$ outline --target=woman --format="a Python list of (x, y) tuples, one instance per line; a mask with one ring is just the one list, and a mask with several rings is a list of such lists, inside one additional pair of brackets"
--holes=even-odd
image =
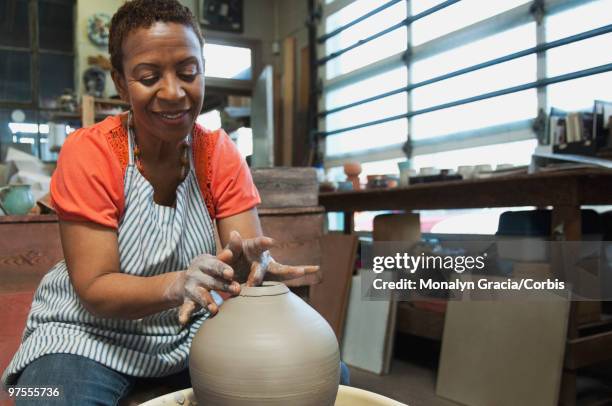
[[(174, 0), (135, 0), (125, 3), (112, 18), (109, 49), (113, 66), (112, 77), (121, 97), (131, 105), (131, 113), (114, 117), (72, 134), (63, 147), (51, 185), (52, 198), (60, 219), (60, 231), (65, 260), (56, 265), (43, 279), (35, 295), (20, 348), (2, 377), (7, 385), (61, 387), (66, 405), (115, 404), (129, 392), (139, 377), (170, 377), (167, 381), (182, 379), (182, 387), (190, 386), (186, 370), (191, 339), (204, 320), (216, 313), (222, 300), (216, 292), (237, 295), (242, 281), (257, 286), (268, 272), (283, 280), (318, 271), (316, 267), (291, 267), (278, 264), (267, 253), (274, 241), (263, 237), (255, 207), (260, 201), (247, 166), (224, 131), (210, 132), (194, 124), (203, 104), (204, 84), (203, 38), (191, 12)], [(213, 221), (217, 223), (220, 241), (225, 248), (217, 257)]]

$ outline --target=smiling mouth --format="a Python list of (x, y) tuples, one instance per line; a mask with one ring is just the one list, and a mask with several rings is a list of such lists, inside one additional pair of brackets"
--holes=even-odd
[(189, 110), (176, 111), (172, 111), (154, 112), (155, 114), (160, 116), (165, 119), (172, 120), (176, 120), (181, 118), (188, 114), (190, 110), (188, 109)]

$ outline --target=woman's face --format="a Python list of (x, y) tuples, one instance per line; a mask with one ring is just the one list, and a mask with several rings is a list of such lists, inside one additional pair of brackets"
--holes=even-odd
[(123, 61), (123, 74), (113, 71), (113, 78), (122, 98), (131, 104), (136, 128), (139, 133), (143, 132), (167, 142), (179, 142), (188, 134), (201, 110), (204, 96), (204, 70), (201, 46), (193, 29), (182, 24), (157, 22), (148, 28), (139, 28), (129, 33), (122, 43)]

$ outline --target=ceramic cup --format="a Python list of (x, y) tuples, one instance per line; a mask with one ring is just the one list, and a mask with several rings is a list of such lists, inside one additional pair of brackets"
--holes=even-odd
[(434, 167), (422, 167), (421, 169), (420, 167), (419, 175), (424, 176), (434, 176), (439, 174), (440, 172), (440, 170)]
[(475, 170), (474, 166), (470, 165), (462, 165), (457, 167), (457, 173), (461, 175), (464, 179), (471, 179), (474, 175)]
[(408, 161), (404, 161), (402, 162), (398, 162), (398, 166), (400, 174), (399, 177), (399, 186), (407, 186), (411, 183), (410, 182), (409, 178), (416, 175), (416, 171), (410, 167), (412, 162)]
[(10, 215), (25, 215), (34, 207), (35, 203), (33, 195), (31, 191), (31, 185), (10, 185), (0, 188), (0, 203), (1, 201), (0, 209)]
[(491, 165), (487, 164), (479, 164), (481, 165), (476, 165), (473, 177), (478, 179), (482, 179), (491, 177), (492, 176), (492, 172), (493, 170)]

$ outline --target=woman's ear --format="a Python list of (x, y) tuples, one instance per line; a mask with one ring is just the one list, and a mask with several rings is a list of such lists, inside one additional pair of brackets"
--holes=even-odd
[(111, 76), (117, 91), (122, 100), (127, 103), (131, 103), (128, 96), (127, 85), (124, 75), (113, 68), (111, 71)]

